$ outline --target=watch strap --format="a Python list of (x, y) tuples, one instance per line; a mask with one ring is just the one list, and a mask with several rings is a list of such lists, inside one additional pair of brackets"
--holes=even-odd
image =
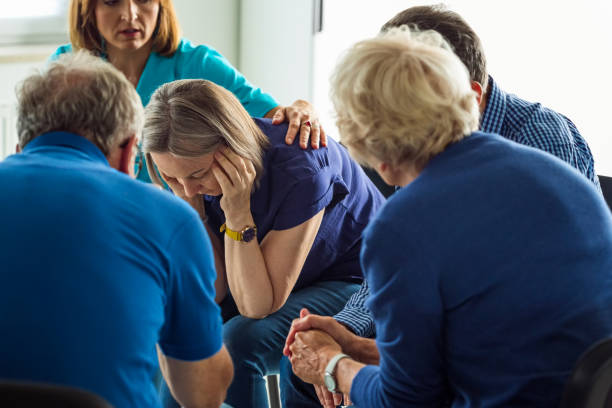
[[(336, 367), (339, 361), (344, 358), (350, 358), (350, 356), (346, 354), (342, 353), (340, 353), (331, 358), (325, 369), (325, 375), (332, 377), (334, 381), (334, 386), (337, 387), (337, 383), (336, 379), (335, 374)], [(330, 392), (336, 392), (335, 388), (334, 390), (328, 388)]]
[(229, 236), (232, 239), (236, 241), (242, 241), (242, 234), (241, 232), (232, 230), (226, 226), (225, 222), (220, 228), (220, 232), (225, 232), (225, 234)]
[(239, 242), (249, 242), (256, 236), (257, 230), (257, 226), (247, 226), (240, 231), (236, 231), (232, 230), (226, 226), (225, 222), (220, 228), (220, 232), (224, 232), (232, 239)]

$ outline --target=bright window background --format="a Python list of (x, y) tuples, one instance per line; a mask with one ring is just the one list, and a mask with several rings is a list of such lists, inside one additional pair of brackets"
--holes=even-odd
[(4, 0), (0, 9), (0, 45), (15, 44), (29, 44), (52, 43), (58, 41), (65, 42), (67, 38), (66, 17), (68, 0)]
[[(596, 170), (599, 174), (612, 175), (612, 129), (607, 120), (612, 113), (612, 82), (610, 78), (612, 71), (612, 2), (605, 0), (570, 1), (564, 0), (505, 0), (501, 1), (479, 0), (458, 0), (445, 3), (452, 9), (460, 13), (476, 31), (483, 43), (488, 61), (489, 71), (505, 92), (517, 94), (524, 99), (538, 102), (568, 116), (577, 126), (589, 144), (595, 158)], [(315, 37), (314, 103), (321, 113), (323, 124), (333, 136), (337, 136), (330, 102), (328, 98), (328, 80), (339, 55), (354, 42), (377, 34), (381, 26), (399, 11), (414, 5), (429, 4), (432, 2), (396, 0), (326, 0), (324, 7), (324, 31)]]

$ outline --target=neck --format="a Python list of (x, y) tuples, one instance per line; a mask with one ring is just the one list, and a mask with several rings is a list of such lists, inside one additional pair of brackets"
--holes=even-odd
[(107, 53), (109, 62), (124, 74), (129, 81), (136, 87), (137, 87), (140, 77), (145, 67), (148, 58), (152, 50), (152, 42), (149, 42), (148, 44), (136, 50), (122, 50), (108, 47)]

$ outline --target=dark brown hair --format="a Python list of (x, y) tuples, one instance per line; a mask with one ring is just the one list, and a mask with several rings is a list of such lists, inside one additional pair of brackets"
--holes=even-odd
[(441, 4), (436, 5), (411, 7), (399, 13), (382, 26), (381, 31), (385, 31), (392, 27), (407, 25), (422, 31), (433, 30), (442, 35), (452, 47), (455, 53), (467, 68), (470, 75), (470, 79), (479, 83), (486, 89), (488, 77), (485, 54), (480, 39), (474, 31), (460, 15)]

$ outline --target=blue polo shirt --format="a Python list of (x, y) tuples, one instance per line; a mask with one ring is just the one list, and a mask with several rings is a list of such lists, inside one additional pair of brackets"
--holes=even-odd
[(150, 185), (138, 182), (111, 168), (102, 152), (86, 139), (70, 133), (55, 132), (38, 136), (26, 146), (23, 153), (11, 156), (0, 163), (0, 260), (0, 378), (49, 382), (80, 387), (97, 393), (117, 407), (151, 407), (160, 406), (153, 380), (157, 370), (155, 346), (158, 342), (165, 355), (184, 360), (197, 360), (209, 357), (219, 351), (222, 345), (220, 312), (214, 301), (215, 270), (209, 240), (196, 213), (183, 201)]
[[(272, 125), (270, 120), (255, 118), (255, 121), (271, 142), (263, 157), (263, 174), (259, 186), (251, 195), (251, 213), (256, 224), (259, 243), (270, 230), (284, 230), (297, 226), (311, 218), (325, 208), (325, 212), (319, 230), (295, 286), (298, 289), (318, 281), (337, 280), (360, 282), (362, 278), (359, 256), (362, 231), (384, 202), (384, 198), (360, 167), (349, 156), (346, 149), (330, 138), (327, 148), (302, 150), (297, 144), (287, 145), (284, 140), (288, 124)], [(205, 196), (206, 213), (214, 230), (218, 231), (225, 218), (220, 206), (220, 197)]]

